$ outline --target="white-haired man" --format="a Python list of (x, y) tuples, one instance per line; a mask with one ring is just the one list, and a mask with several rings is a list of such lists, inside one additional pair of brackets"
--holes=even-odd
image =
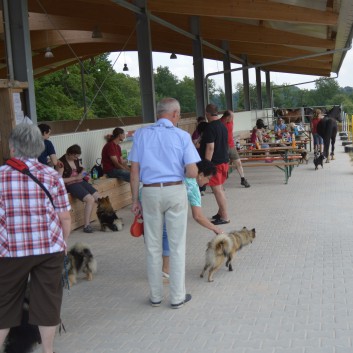
[[(186, 188), (183, 181), (185, 177), (196, 178), (198, 174), (198, 169), (196, 165), (200, 158), (198, 153), (192, 142), (190, 134), (176, 127), (180, 117), (180, 106), (178, 100), (171, 98), (164, 98), (157, 105), (157, 123), (137, 130), (134, 135), (134, 142), (128, 158), (131, 162), (132, 213), (136, 214), (143, 211), (145, 244), (147, 253), (147, 272), (150, 289), (150, 303), (155, 307), (161, 304), (163, 297), (163, 282), (161, 274), (162, 264), (162, 242), (163, 222), (166, 222), (170, 252), (170, 297), (171, 307), (176, 309), (181, 307), (187, 302), (191, 300), (191, 295), (185, 292), (185, 251), (188, 204)], [(140, 181), (143, 185), (142, 190), (142, 205), (139, 200), (139, 187)]]

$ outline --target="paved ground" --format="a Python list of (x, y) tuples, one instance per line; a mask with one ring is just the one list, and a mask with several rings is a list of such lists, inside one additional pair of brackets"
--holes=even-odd
[[(98, 262), (98, 272), (92, 283), (82, 279), (69, 292), (65, 292), (62, 315), (67, 332), (56, 338), (55, 353), (107, 352), (140, 353), (178, 353), (191, 352), (214, 353), (234, 352), (239, 353), (353, 353), (353, 174), (352, 163), (338, 141), (336, 160), (315, 172), (311, 154), (310, 162), (295, 169), (288, 185), (283, 184), (284, 174), (275, 168), (246, 168), (246, 175), (252, 187), (247, 189), (240, 187), (240, 178), (233, 172), (225, 185), (232, 222), (224, 227), (225, 231), (243, 227), (256, 227), (257, 236), (253, 244), (243, 249), (234, 261), (234, 272), (227, 272), (225, 267), (216, 273), (214, 284), (198, 277), (203, 266), (206, 245), (213, 235), (194, 222), (190, 213), (188, 231), (186, 277), (187, 290), (194, 298), (179, 310), (169, 309), (168, 286), (165, 286), (165, 299), (160, 308), (152, 308), (148, 303), (148, 287), (146, 277), (143, 238), (132, 238), (128, 231), (133, 218), (129, 208), (119, 211), (125, 222), (125, 230), (115, 233), (98, 231), (91, 235), (76, 231), (71, 234), (70, 245), (82, 240), (91, 246)], [(210, 216), (217, 212), (213, 195), (208, 193), (202, 198), (205, 214)]]

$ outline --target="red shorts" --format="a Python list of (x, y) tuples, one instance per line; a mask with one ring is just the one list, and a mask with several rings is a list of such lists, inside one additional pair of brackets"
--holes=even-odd
[(223, 185), (227, 178), (228, 173), (229, 165), (228, 163), (224, 163), (222, 164), (216, 165), (217, 171), (216, 175), (213, 176), (210, 180), (208, 184), (210, 186), (214, 186)]

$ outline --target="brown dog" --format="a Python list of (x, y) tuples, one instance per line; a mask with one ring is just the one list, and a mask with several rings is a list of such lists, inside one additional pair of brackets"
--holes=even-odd
[(77, 274), (81, 271), (86, 274), (86, 279), (89, 281), (93, 280), (93, 275), (97, 270), (97, 264), (89, 247), (89, 246), (81, 243), (77, 243), (72, 246), (68, 252), (68, 257), (69, 261), (67, 270), (68, 272), (68, 279), (71, 286), (77, 282)]
[(231, 262), (236, 252), (246, 245), (252, 242), (256, 235), (255, 229), (249, 230), (244, 226), (243, 229), (239, 231), (234, 231), (227, 234), (221, 234), (217, 235), (214, 239), (209, 242), (206, 252), (206, 262), (200, 277), (203, 278), (205, 272), (209, 267), (208, 281), (213, 283), (213, 275), (220, 267), (223, 263), (225, 259), (227, 259), (226, 266), (230, 270), (228, 271), (233, 271)]
[(123, 229), (123, 224), (122, 219), (117, 216), (116, 213), (113, 208), (110, 201), (109, 196), (105, 196), (107, 197), (100, 198), (98, 199), (97, 204), (98, 204), (97, 209), (97, 216), (101, 226), (101, 231), (105, 231), (106, 227), (107, 227), (113, 231), (119, 231)]

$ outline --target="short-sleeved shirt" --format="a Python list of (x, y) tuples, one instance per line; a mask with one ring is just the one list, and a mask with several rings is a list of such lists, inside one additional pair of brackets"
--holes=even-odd
[(200, 192), (199, 187), (195, 178), (185, 178), (184, 182), (185, 182), (186, 187), (187, 191), (187, 195), (190, 206), (194, 206), (201, 207), (201, 196)]
[(315, 134), (317, 133), (317, 126), (320, 120), (320, 118), (316, 118), (312, 119), (311, 125), (312, 127), (312, 133)]
[(201, 161), (199, 155), (191, 139), (190, 134), (185, 131), (174, 126), (168, 119), (161, 118), (154, 124), (137, 130), (134, 135), (134, 141), (128, 158), (130, 161), (139, 163), (140, 167), (140, 179), (144, 184), (148, 184), (160, 182), (170, 182), (183, 180), (185, 173), (184, 169), (186, 165)]
[(44, 141), (45, 148), (41, 155), (38, 157), (38, 161), (43, 164), (48, 165), (48, 157), (51, 155), (56, 154), (54, 146), (50, 140), (46, 139)]
[(117, 144), (115, 142), (111, 141), (111, 142), (106, 143), (102, 150), (102, 157), (103, 173), (107, 173), (111, 171), (116, 168), (111, 159), (114, 155), (119, 160), (117, 161), (122, 162), (121, 158), (122, 156), (121, 147)]
[(7, 165), (0, 167), (0, 257), (20, 257), (34, 255), (40, 255), (64, 251), (66, 246), (63, 236), (60, 220), (57, 213), (71, 210), (70, 204), (62, 177), (56, 171), (49, 167), (39, 163), (37, 159), (22, 159), (27, 165), (31, 173), (45, 186), (52, 196), (55, 207), (55, 209), (45, 192), (29, 177)]
[(287, 129), (286, 125), (283, 123), (279, 125), (277, 125), (279, 124), (275, 125), (274, 130), (275, 132), (279, 132), (277, 131), (279, 130), (283, 131)]
[(221, 122), (223, 123), (227, 130), (228, 136), (228, 144), (229, 148), (231, 148), (235, 147), (233, 135), (233, 125), (234, 125), (233, 121), (226, 122), (225, 118), (223, 121), (221, 118)]
[(205, 158), (206, 146), (209, 143), (214, 143), (214, 152), (212, 158), (212, 162), (217, 165), (229, 162), (228, 151), (228, 132), (226, 128), (220, 120), (218, 119), (207, 124), (207, 126), (202, 136), (200, 150), (200, 155), (203, 160)]

